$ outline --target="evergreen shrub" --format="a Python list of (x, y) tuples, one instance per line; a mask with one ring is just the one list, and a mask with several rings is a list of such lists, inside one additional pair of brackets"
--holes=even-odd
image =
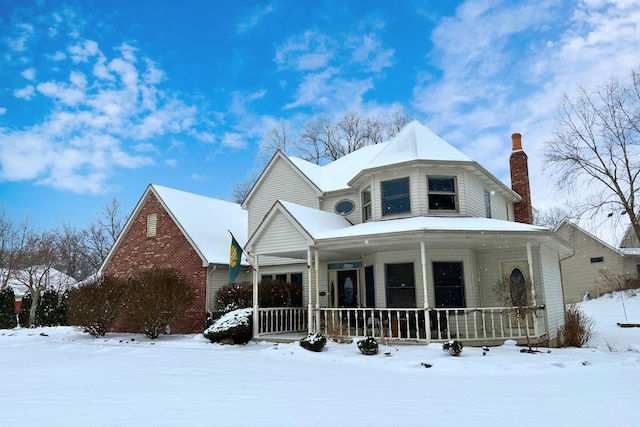
[(253, 331), (252, 328), (252, 308), (242, 308), (225, 314), (204, 331), (204, 336), (212, 342), (228, 341), (235, 344), (245, 344), (251, 340)]
[(374, 355), (378, 353), (378, 343), (374, 337), (369, 336), (357, 342), (358, 348), (362, 354), (369, 355)]
[(309, 334), (300, 340), (300, 346), (308, 350), (316, 352), (321, 352), (327, 343), (327, 338), (320, 334)]
[(11, 329), (17, 327), (17, 321), (15, 313), (15, 295), (13, 289), (10, 287), (7, 287), (0, 289), (0, 329)]

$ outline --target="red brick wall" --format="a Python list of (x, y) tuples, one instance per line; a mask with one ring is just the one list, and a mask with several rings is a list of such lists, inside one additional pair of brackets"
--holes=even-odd
[(510, 159), (511, 181), (512, 189), (518, 193), (522, 197), (522, 201), (514, 204), (514, 209), (515, 221), (528, 224), (533, 224), (533, 217), (528, 168), (528, 157), (522, 150), (521, 139), (521, 135), (516, 133), (512, 135), (513, 150)]
[[(207, 268), (202, 266), (202, 261), (175, 223), (153, 194), (149, 194), (143, 202), (143, 207), (132, 222), (131, 226), (115, 251), (105, 270), (105, 276), (128, 278), (133, 276), (140, 270), (156, 268), (172, 268), (180, 271), (191, 283), (195, 291), (196, 297), (194, 302), (185, 315), (170, 325), (173, 333), (193, 333), (202, 332), (203, 324), (206, 317), (206, 278)], [(147, 237), (147, 215), (157, 213), (157, 230), (156, 237)]]

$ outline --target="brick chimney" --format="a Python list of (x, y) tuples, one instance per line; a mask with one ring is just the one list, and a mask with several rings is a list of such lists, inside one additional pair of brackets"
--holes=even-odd
[(514, 204), (515, 221), (528, 224), (533, 224), (533, 216), (528, 169), (528, 158), (522, 149), (521, 134), (515, 132), (512, 136), (512, 152), (510, 158), (510, 168), (512, 189), (522, 197), (522, 201)]

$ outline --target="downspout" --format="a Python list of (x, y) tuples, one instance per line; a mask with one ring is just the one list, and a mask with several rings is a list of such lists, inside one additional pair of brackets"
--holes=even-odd
[(316, 325), (316, 332), (320, 331), (320, 314), (319, 291), (319, 253), (317, 249), (315, 249), (315, 287), (316, 309), (316, 317), (315, 321)]
[(312, 334), (313, 318), (312, 292), (311, 275), (311, 249), (309, 246), (307, 253), (308, 285), (307, 287), (308, 291), (308, 334)]
[(259, 256), (257, 253), (254, 258), (253, 279), (253, 288), (252, 292), (253, 298), (253, 335), (255, 338), (259, 333), (259, 327), (260, 323), (259, 318), (259, 303), (258, 305), (259, 298), (258, 293), (259, 285), (258, 287), (259, 269)]
[(211, 275), (216, 271), (217, 267), (215, 264), (210, 263), (209, 266), (207, 274), (207, 280), (205, 293), (206, 303), (206, 310), (210, 317), (211, 319), (213, 315), (210, 304), (210, 297), (211, 291), (210, 291), (212, 279), (211, 280)]

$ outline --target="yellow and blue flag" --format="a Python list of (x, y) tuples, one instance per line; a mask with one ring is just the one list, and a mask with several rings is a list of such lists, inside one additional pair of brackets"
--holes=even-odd
[(232, 240), (230, 250), (229, 275), (229, 283), (234, 283), (241, 267), (241, 258), (243, 251), (240, 245), (238, 244), (233, 235), (232, 236)]

